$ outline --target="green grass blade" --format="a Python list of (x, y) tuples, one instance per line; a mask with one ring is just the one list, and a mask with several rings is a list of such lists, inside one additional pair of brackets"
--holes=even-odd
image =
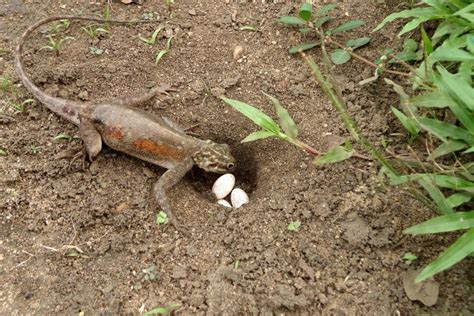
[(414, 282), (420, 282), (440, 272), (449, 268), (463, 259), (474, 252), (474, 228), (472, 228), (464, 234), (457, 240), (445, 251), (433, 262), (426, 267), (417, 277)]
[(427, 57), (429, 55), (433, 52), (433, 46), (431, 40), (429, 36), (426, 32), (423, 26), (423, 24), (420, 29), (422, 37), (423, 44), (423, 48)]
[(464, 192), (460, 193), (456, 193), (447, 198), (448, 202), (453, 208), (457, 207), (463, 204), (468, 202), (473, 198), (473, 194), (472, 194)]
[(469, 229), (474, 227), (474, 211), (467, 212), (459, 212), (452, 214), (440, 216), (434, 218), (404, 230), (404, 233), (415, 235), (428, 234), (456, 231), (457, 230)]
[(419, 121), (423, 129), (435, 135), (442, 140), (445, 141), (449, 138), (457, 140), (462, 140), (470, 145), (474, 145), (474, 135), (470, 134), (466, 129), (456, 126), (452, 124), (424, 117), (420, 117)]
[(399, 120), (406, 130), (413, 136), (417, 136), (420, 130), (420, 128), (414, 119), (409, 118), (403, 113), (394, 107), (392, 105), (391, 109), (392, 111)]
[(393, 13), (386, 17), (372, 32), (378, 31), (388, 23), (389, 23), (397, 19), (403, 18), (416, 17), (430, 17), (435, 15), (439, 13), (439, 11), (434, 8), (414, 8), (416, 9), (406, 10), (399, 12)]
[(464, 149), (467, 145), (463, 142), (454, 140), (450, 140), (442, 144), (437, 148), (428, 156), (427, 160), (433, 160), (445, 155)]
[(435, 184), (430, 177), (429, 178), (428, 176), (423, 179), (418, 180), (418, 182), (428, 193), (433, 201), (434, 202), (435, 202), (437, 206), (439, 211), (443, 214), (451, 214), (454, 212), (451, 206), (443, 194)]
[[(452, 74), (442, 67), (437, 67), (438, 72), (441, 74), (441, 77), (437, 83), (441, 83), (440, 88), (443, 88), (444, 91), (449, 93), (453, 98), (453, 96), (463, 103), (468, 107), (470, 111), (474, 111), (474, 88), (471, 87), (471, 85), (461, 78), (457, 76)], [(469, 116), (472, 124), (474, 124), (472, 113)], [(471, 130), (467, 125), (466, 127), (474, 134), (474, 130)], [(458, 117), (460, 120), (462, 118)]]
[(281, 127), (287, 136), (293, 139), (296, 139), (298, 135), (298, 130), (296, 125), (294, 121), (291, 117), (288, 111), (283, 107), (278, 99), (264, 92), (262, 93), (269, 98), (273, 104), (275, 108), (277, 115), (279, 119), (279, 123)]
[(400, 36), (415, 29), (416, 28), (421, 24), (434, 18), (430, 17), (426, 16), (428, 17), (422, 17), (416, 18), (406, 24), (398, 34), (398, 36)]
[(225, 97), (221, 97), (222, 100), (251, 120), (256, 124), (265, 130), (273, 133), (279, 136), (280, 130), (278, 124), (274, 121), (262, 111), (250, 105), (243, 102), (231, 99)]
[(470, 61), (474, 61), (474, 55), (464, 50), (457, 48), (439, 47), (429, 56), (429, 60), (433, 63), (439, 61), (450, 61), (457, 62)]
[(443, 108), (448, 107), (449, 103), (455, 102), (448, 95), (441, 91), (437, 90), (432, 92), (431, 92), (413, 97), (410, 99), (410, 103), (417, 107), (436, 108)]
[(250, 134), (241, 141), (242, 143), (247, 142), (253, 141), (257, 140), (262, 139), (273, 136), (277, 136), (272, 132), (271, 132), (263, 130), (261, 131), (254, 132)]
[(354, 151), (352, 148), (349, 149), (343, 146), (336, 146), (323, 155), (314, 159), (313, 162), (316, 165), (320, 165), (339, 162), (348, 159), (353, 155)]

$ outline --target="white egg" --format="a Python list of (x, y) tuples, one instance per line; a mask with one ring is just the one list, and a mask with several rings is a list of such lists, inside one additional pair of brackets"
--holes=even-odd
[(231, 196), (231, 201), (232, 205), (234, 208), (238, 208), (245, 204), (249, 203), (249, 198), (245, 191), (239, 188), (236, 188), (232, 191)]
[(219, 199), (217, 202), (218, 204), (228, 208), (232, 208), (231, 204), (227, 201), (222, 199)]
[(222, 199), (226, 197), (232, 190), (234, 188), (235, 182), (235, 176), (232, 174), (228, 173), (223, 175), (216, 180), (214, 184), (213, 183), (212, 191), (217, 198), (218, 199)]

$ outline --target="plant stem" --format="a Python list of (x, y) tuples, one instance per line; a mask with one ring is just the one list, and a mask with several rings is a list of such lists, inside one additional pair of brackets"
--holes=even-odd
[[(330, 37), (328, 36), (324, 36), (324, 41), (328, 43), (332, 44), (346, 51), (353, 57), (375, 68), (380, 68), (378, 65), (372, 62), (356, 53), (354, 53), (351, 49), (336, 41)], [(412, 77), (412, 73), (406, 73), (388, 69), (384, 68), (383, 69), (384, 71), (392, 74), (407, 77)]]

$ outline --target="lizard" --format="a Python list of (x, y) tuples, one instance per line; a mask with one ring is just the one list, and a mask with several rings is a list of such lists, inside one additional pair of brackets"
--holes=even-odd
[(102, 19), (90, 17), (74, 16), (57, 16), (45, 18), (39, 21), (25, 30), (18, 42), (15, 53), (15, 70), (24, 87), (38, 100), (50, 110), (78, 127), (80, 137), (83, 142), (87, 156), (91, 162), (100, 152), (104, 143), (111, 148), (155, 165), (168, 169), (157, 181), (153, 187), (153, 194), (161, 209), (167, 214), (169, 222), (177, 229), (182, 231), (171, 209), (166, 192), (180, 181), (189, 170), (195, 165), (209, 172), (224, 173), (232, 171), (235, 167), (236, 161), (232, 155), (229, 144), (215, 142), (211, 140), (203, 140), (187, 134), (183, 129), (166, 117), (158, 117), (134, 107), (151, 99), (158, 93), (166, 93), (170, 86), (159, 86), (135, 96), (117, 98), (102, 102), (94, 103), (77, 102), (60, 98), (47, 94), (34, 84), (23, 68), (22, 63), (23, 46), (26, 40), (33, 31), (42, 25), (57, 20), (86, 20), (104, 23), (108, 22), (124, 24), (149, 21), (129, 21)]

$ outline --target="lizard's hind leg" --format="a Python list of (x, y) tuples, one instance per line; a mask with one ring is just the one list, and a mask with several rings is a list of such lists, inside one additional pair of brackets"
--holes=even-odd
[(92, 161), (98, 154), (102, 148), (102, 138), (100, 134), (96, 128), (91, 122), (86, 120), (87, 121), (81, 121), (79, 128), (81, 138), (83, 142), (88, 155), (89, 160)]
[(156, 95), (160, 93), (163, 94), (167, 94), (167, 91), (172, 91), (171, 86), (167, 85), (159, 86), (150, 89), (150, 90), (134, 96), (116, 98), (108, 101), (109, 103), (121, 106), (129, 106), (131, 107), (143, 104), (151, 99)]

